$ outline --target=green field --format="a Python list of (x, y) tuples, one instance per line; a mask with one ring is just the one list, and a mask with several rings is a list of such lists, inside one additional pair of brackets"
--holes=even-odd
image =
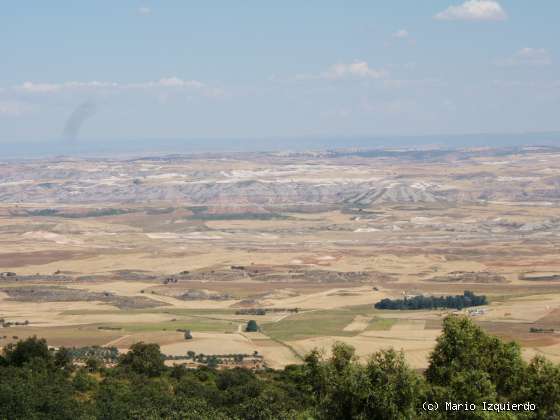
[(355, 315), (352, 311), (342, 310), (326, 310), (322, 311), (312, 311), (291, 316), (281, 321), (273, 323), (266, 323), (261, 326), (263, 332), (273, 338), (278, 340), (285, 341), (295, 340), (318, 336), (327, 336), (331, 335), (340, 336), (351, 336), (356, 334), (353, 332), (347, 332), (343, 331), (344, 327), (353, 321)]
[(235, 314), (235, 309), (198, 309), (176, 308), (169, 308), (165, 307), (163, 308), (153, 308), (131, 309), (121, 310), (117, 309), (105, 310), (68, 310), (61, 313), (63, 315), (106, 315), (139, 314), (149, 314), (160, 313), (183, 316), (208, 316), (213, 314), (220, 315), (231, 315)]
[(380, 318), (376, 318), (371, 321), (366, 329), (366, 331), (376, 331), (387, 330), (391, 329), (392, 326), (398, 322), (398, 321), (394, 319)]
[(194, 317), (186, 319), (180, 319), (176, 321), (155, 322), (133, 323), (105, 323), (98, 325), (103, 329), (108, 329), (119, 328), (121, 331), (129, 333), (143, 332), (164, 331), (175, 331), (178, 329), (189, 329), (193, 331), (206, 332), (233, 332), (237, 330), (239, 322)]

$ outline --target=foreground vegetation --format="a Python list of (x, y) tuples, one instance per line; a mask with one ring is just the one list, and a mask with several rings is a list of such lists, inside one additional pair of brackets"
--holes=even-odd
[[(72, 352), (67, 349), (49, 350), (45, 340), (32, 338), (7, 346), (0, 358), (0, 419), (412, 419), (419, 418), (442, 419), (554, 419), (560, 412), (560, 367), (538, 357), (528, 363), (522, 360), (519, 346), (488, 335), (466, 317), (448, 317), (444, 322), (444, 329), (431, 356), (429, 368), (423, 375), (408, 368), (402, 353), (391, 350), (374, 353), (365, 364), (358, 363), (352, 347), (341, 343), (335, 345), (329, 357), (314, 351), (307, 355), (303, 364), (290, 366), (282, 370), (251, 371), (243, 369), (217, 370), (208, 368), (190, 369), (180, 366), (166, 367), (158, 345), (137, 343), (111, 367), (103, 366), (104, 360), (92, 358), (79, 365), (73, 361)], [(537, 411), (500, 413), (493, 411), (482, 411), (482, 403), (534, 403)], [(476, 411), (444, 411), (445, 401), (477, 403)], [(439, 411), (423, 411), (426, 403), (439, 403)]]

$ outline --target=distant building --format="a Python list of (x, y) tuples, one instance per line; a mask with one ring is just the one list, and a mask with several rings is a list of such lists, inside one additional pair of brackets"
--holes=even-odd
[(485, 308), (470, 308), (472, 309), (468, 309), (467, 312), (469, 316), (477, 316), (484, 315), (487, 311), (487, 309)]

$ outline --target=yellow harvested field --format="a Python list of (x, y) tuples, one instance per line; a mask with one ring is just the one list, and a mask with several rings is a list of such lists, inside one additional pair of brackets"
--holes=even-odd
[(357, 315), (352, 321), (351, 323), (344, 327), (343, 331), (352, 332), (365, 330), (368, 326), (369, 322), (371, 321), (372, 317), (363, 316), (361, 315)]
[(183, 334), (175, 331), (156, 331), (152, 332), (148, 332), (129, 334), (123, 335), (116, 339), (107, 342), (104, 346), (113, 346), (118, 348), (122, 351), (127, 349), (132, 345), (139, 342), (150, 343), (157, 343), (161, 345), (178, 342), (184, 339)]
[(427, 322), (424, 320), (408, 320), (410, 321), (403, 322), (399, 322), (395, 324), (391, 327), (390, 331), (408, 331), (406, 332), (415, 331), (423, 331)]
[[(323, 351), (328, 356), (330, 349), (334, 343), (339, 341), (352, 345), (356, 350), (356, 354), (365, 361), (369, 355), (378, 351), (392, 348), (399, 351), (404, 351), (407, 360), (413, 368), (423, 368), (427, 367), (428, 356), (435, 345), (435, 340), (439, 334), (439, 331), (427, 331), (414, 337), (409, 337), (408, 331), (404, 331), (399, 333), (385, 332), (390, 334), (374, 334), (363, 333), (354, 337), (324, 337), (301, 340), (289, 343), (298, 353), (304, 354), (316, 348)], [(381, 331), (375, 331), (375, 333), (385, 333)]]
[(258, 347), (248, 339), (241, 334), (201, 333), (193, 333), (193, 339), (180, 341), (170, 344), (166, 344), (160, 347), (163, 353), (171, 355), (185, 355), (189, 350), (197, 353), (212, 354), (231, 354), (235, 353), (248, 354), (252, 354), (256, 349), (258, 352)]
[(288, 298), (279, 300), (269, 301), (265, 300), (264, 303), (274, 307), (296, 307), (304, 309), (330, 309), (348, 306), (363, 305), (372, 305), (388, 295), (383, 292), (375, 292), (369, 287), (352, 287), (354, 288), (332, 289), (326, 291)]
[(28, 320), (32, 325), (43, 326), (62, 326), (72, 324), (82, 324), (86, 321), (77, 317), (70, 320), (65, 318), (61, 313), (68, 311), (101, 311), (106, 310), (113, 311), (117, 309), (116, 307), (98, 302), (40, 302), (26, 303), (2, 300), (0, 303), (0, 317), (11, 320), (18, 321), (23, 321)]
[[(68, 285), (67, 287), (92, 291), (95, 292), (105, 292), (114, 293), (123, 296), (130, 296), (141, 295), (141, 291), (154, 285), (154, 282), (130, 281), (116, 281), (112, 282), (84, 282), (77, 284)], [(147, 295), (145, 296), (149, 297), (151, 296)]]
[(282, 368), (287, 365), (292, 364), (297, 364), (301, 363), (301, 359), (296, 356), (293, 351), (284, 345), (272, 340), (260, 340), (252, 342), (256, 345), (259, 352), (264, 358), (268, 367), (273, 368)]

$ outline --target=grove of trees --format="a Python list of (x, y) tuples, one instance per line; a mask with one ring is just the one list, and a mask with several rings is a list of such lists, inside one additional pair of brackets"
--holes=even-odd
[[(97, 364), (78, 365), (72, 361), (72, 352), (66, 349), (51, 350), (43, 339), (32, 337), (7, 346), (0, 357), (0, 419), (287, 419), (381, 419), (558, 419), (560, 412), (560, 367), (539, 356), (527, 363), (522, 359), (520, 348), (516, 343), (508, 343), (487, 334), (466, 317), (451, 316), (444, 320), (442, 333), (430, 357), (428, 369), (421, 374), (408, 366), (402, 353), (390, 349), (374, 353), (364, 362), (359, 362), (352, 347), (342, 343), (335, 344), (328, 356), (316, 350), (308, 354), (301, 365), (291, 365), (282, 370), (253, 371), (241, 368), (218, 370), (207, 367), (188, 369), (182, 365), (166, 366), (158, 344), (135, 343), (128, 353), (120, 356), (114, 367), (106, 367), (100, 358)], [(534, 403), (535, 411), (506, 412), (482, 411), (482, 403)], [(446, 411), (442, 408), (447, 400), (476, 403), (478, 409), (471, 411)], [(426, 403), (439, 404), (438, 411), (423, 411)]]
[(470, 291), (464, 291), (464, 295), (446, 296), (415, 296), (410, 298), (398, 299), (391, 299), (385, 298), (378, 302), (374, 305), (376, 309), (405, 310), (432, 309), (443, 308), (448, 308), (461, 309), (474, 306), (478, 306), (488, 304), (486, 296), (482, 295), (476, 295)]

